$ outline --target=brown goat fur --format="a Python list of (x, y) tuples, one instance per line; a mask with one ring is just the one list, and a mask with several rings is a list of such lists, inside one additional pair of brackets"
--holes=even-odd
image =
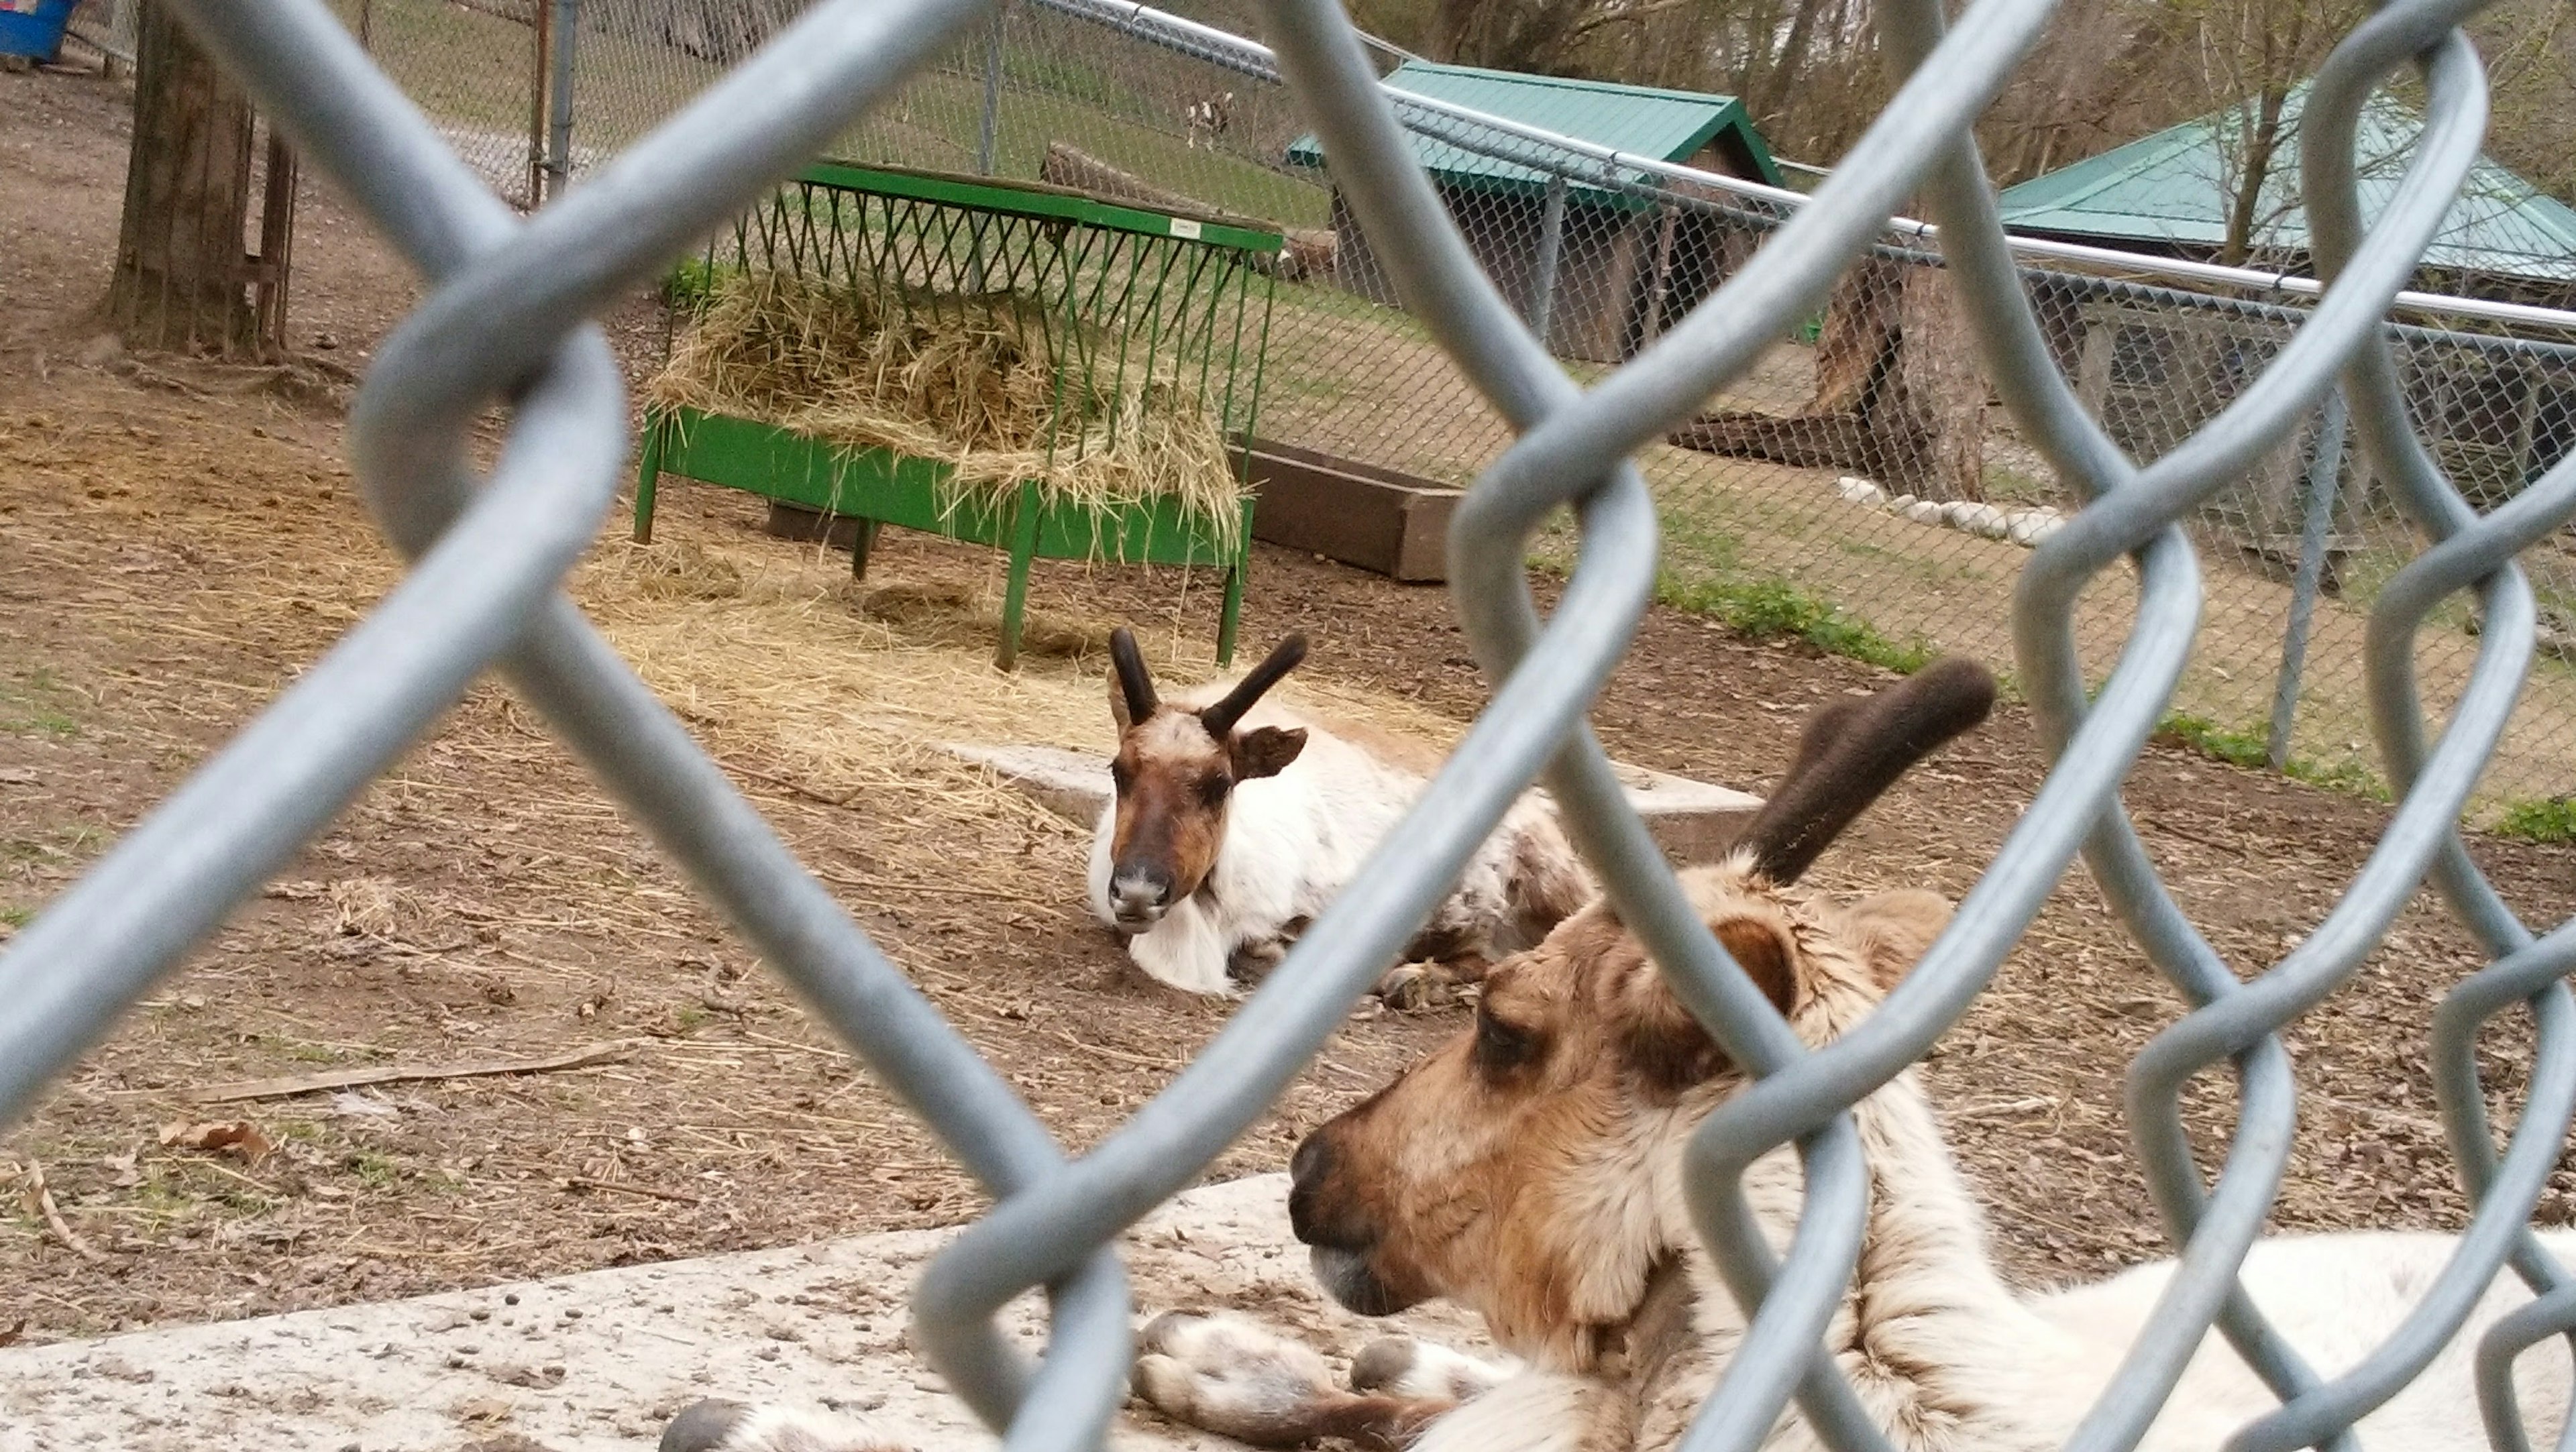
[[(1604, 1260), (1600, 1247), (1651, 1245), (1636, 1221), (1655, 1212), (1639, 1167), (1683, 1102), (1722, 1097), (1735, 1077), (1732, 1064), (1674, 994), (1638, 941), (1599, 903), (1563, 924), (1538, 948), (1497, 965), (1487, 976), (1475, 1023), (1372, 1098), (1318, 1129), (1300, 1149), (1292, 1215), (1331, 1291), (1354, 1308), (1383, 1314), (1439, 1296), (1481, 1312), (1498, 1343), (1545, 1365), (1586, 1369), (1642, 1302), (1655, 1262), (1645, 1255)], [(1949, 904), (1929, 891), (1894, 891), (1842, 909), (1767, 882), (1741, 860), (1684, 874), (1683, 883), (1711, 929), (1803, 1036), (1820, 1041), (1844, 1029), (1898, 979), (1947, 918)]]

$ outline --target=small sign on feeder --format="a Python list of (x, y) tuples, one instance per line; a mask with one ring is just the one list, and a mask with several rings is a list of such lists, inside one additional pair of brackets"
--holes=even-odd
[(666, 472), (746, 491), (792, 507), (858, 520), (852, 568), (863, 576), (878, 528), (889, 524), (992, 546), (1008, 553), (998, 664), (1015, 665), (1033, 558), (1212, 567), (1225, 576), (1216, 658), (1229, 663), (1238, 629), (1251, 536), (1252, 494), (1239, 447), (1255, 426), (1280, 233), (1265, 223), (1162, 211), (1045, 185), (825, 161), (808, 167), (672, 275), (667, 291), (677, 325), (668, 361), (649, 389), (633, 537), (648, 542), (659, 479)]

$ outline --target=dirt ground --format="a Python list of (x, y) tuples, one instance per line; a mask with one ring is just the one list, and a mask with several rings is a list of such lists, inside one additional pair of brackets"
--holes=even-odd
[[(476, 1285), (518, 1277), (970, 1218), (982, 1195), (689, 894), (674, 871), (507, 692), (484, 686), (93, 1053), (0, 1153), (41, 1170), (61, 1226), (21, 1194), (0, 1203), (0, 1344)], [(762, 537), (756, 500), (687, 484), (664, 491), (655, 547), (635, 549), (613, 519), (573, 591), (875, 937), (1076, 1148), (1127, 1117), (1223, 1024), (1227, 1009), (1142, 983), (1078, 905), (1083, 834), (938, 755), (937, 739), (1004, 719), (1064, 744), (1103, 744), (1100, 629), (1135, 619), (1184, 660), (1212, 634), (1216, 598), (1206, 579), (1053, 566), (1039, 572), (1040, 653), (1011, 681), (984, 669), (986, 556), (890, 533), (865, 590), (829, 555)], [(397, 574), (352, 492), (338, 412), (266, 377), (131, 361), (92, 346), (77, 314), (103, 291), (121, 186), (124, 97), (94, 78), (0, 76), (0, 662), (0, 934), (27, 920), (354, 620)], [(2120, 1071), (2177, 1007), (2078, 871), (1927, 1071), (2011, 1270), (2032, 1281), (2092, 1274), (2161, 1246), (2124, 1142)], [(2289, 1036), (2303, 1074), (2302, 1139), (2278, 1218), (2287, 1227), (2454, 1225), (2460, 1214), (2424, 1068), (2429, 1007), (2478, 955), (2434, 903), (2418, 901), (2353, 984)], [(2180, 900), (2240, 972), (2265, 966), (2324, 914), (2374, 842), (2385, 808), (2158, 749), (2138, 765), (2126, 799)], [(1805, 712), (1878, 674), (1657, 610), (1592, 718), (1623, 759), (1759, 791), (1770, 783)], [(1484, 693), (1444, 597), (1265, 547), (1256, 558), (1247, 629), (1255, 649), (1291, 627), (1317, 636), (1307, 687), (1438, 733), (1473, 715)], [(1969, 886), (2034, 792), (2043, 769), (2026, 717), (2012, 708), (1897, 790), (1818, 872), (1830, 887)], [(311, 195), (299, 226), (297, 342), (356, 368), (413, 295), (404, 272), (328, 195)], [(1279, 1168), (1297, 1134), (1362, 1095), (1463, 1020), (1454, 1011), (1353, 1022), (1211, 1177)], [(554, 1072), (391, 1084), (202, 1107), (190, 1092), (270, 1076), (596, 1052)], [(2532, 922), (2576, 910), (2576, 853), (2480, 839), (2474, 852)], [(242, 1119), (274, 1148), (262, 1157), (163, 1144), (163, 1126)], [(2519, 1025), (2499, 1025), (2488, 1067), (2500, 1102), (2528, 1077)], [(611, 320), (633, 368), (647, 366), (658, 332), (642, 298)], [(2576, 1214), (2576, 1171), (2562, 1168), (2543, 1217)]]

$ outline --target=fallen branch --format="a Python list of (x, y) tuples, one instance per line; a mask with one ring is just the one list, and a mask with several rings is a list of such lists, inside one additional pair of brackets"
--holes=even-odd
[(30, 1158), (23, 1165), (22, 1178), (26, 1193), (50, 1230), (64, 1245), (82, 1258), (93, 1263), (105, 1263), (109, 1258), (89, 1243), (70, 1227), (50, 1192), (41, 1164)]
[(699, 1205), (704, 1203), (700, 1197), (648, 1186), (623, 1183), (581, 1176), (567, 1176), (558, 1180), (559, 1185), (568, 1189), (586, 1189), (612, 1191), (690, 1205)]
[(1002, 889), (982, 888), (969, 884), (912, 882), (813, 868), (815, 876), (826, 883), (866, 891), (894, 892), (922, 896), (961, 896), (1022, 903), (1054, 909), (1063, 906), (1061, 901)]
[(308, 1093), (388, 1083), (432, 1081), (556, 1072), (622, 1060), (638, 1047), (637, 1041), (621, 1040), (541, 1058), (483, 1061), (441, 1066), (391, 1065), (240, 1082), (197, 1091), (188, 1096), (197, 1103), (219, 1103), (294, 1096)]

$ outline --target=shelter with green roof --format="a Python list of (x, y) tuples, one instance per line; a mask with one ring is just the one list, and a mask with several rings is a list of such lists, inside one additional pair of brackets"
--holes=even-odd
[[(1726, 233), (1712, 219), (1614, 185), (1574, 179), (1410, 131), (1406, 138), (1489, 274), (1560, 356), (1607, 362), (1624, 358), (1711, 291), (1750, 240)], [(1780, 170), (1739, 100), (1726, 96), (1408, 60), (1385, 79), (1392, 88), (1626, 153), (1779, 185)], [(1336, 281), (1351, 291), (1392, 304), (1393, 292), (1336, 189), (1332, 206)], [(1292, 165), (1323, 168), (1327, 158), (1311, 134), (1291, 143), (1285, 159)], [(1602, 179), (1652, 185), (1648, 173), (1633, 170)], [(1498, 151), (1528, 153), (1498, 135)]]
[[(2043, 274), (2032, 281), (2043, 331), (2086, 402), (2117, 442), (2140, 457), (2157, 457), (2234, 399), (2287, 342), (2296, 318), (2200, 304), (2188, 289), (2162, 297), (2114, 294), (2077, 277)], [(2239, 189), (2249, 104), (2241, 103), (2007, 189), (2000, 198), (2004, 221), (2017, 233), (2159, 255), (2213, 260), (2223, 249), (2231, 200)], [(2475, 332), (2410, 331), (2398, 353), (2399, 375), (2417, 424), (2454, 483), (2482, 507), (2506, 498), (2576, 448), (2576, 393), (2565, 346)], [(2576, 211), (2482, 155), (2427, 253), (2419, 286), (2561, 307), (2576, 304)], [(2257, 465), (2230, 498), (2239, 543), (2264, 555), (2295, 557), (2308, 488), (2340, 467), (2344, 511), (2358, 510), (2373, 485), (2348, 453), (2321, 475), (2315, 456), (2325, 441), (2314, 420), (2308, 437)], [(2248, 234), (2257, 264), (2300, 273), (2313, 268), (2312, 241), (2300, 197), (2298, 127), (2309, 89), (2302, 83), (2284, 99), (2279, 147), (2259, 186)], [(2386, 212), (2423, 124), (2403, 103), (2381, 94), (2366, 103), (2355, 130), (2358, 192), (2366, 224)]]
[[(2215, 257), (2225, 242), (2231, 199), (2239, 188), (2251, 102), (2241, 102), (2007, 189), (2000, 196), (2004, 222), (2015, 231), (2051, 238), (2204, 259)], [(2482, 155), (2424, 260), (2437, 285), (2560, 305), (2576, 300), (2576, 210)], [(2303, 82), (2284, 99), (2279, 146), (2258, 191), (2249, 233), (2254, 254), (2267, 264), (2305, 273), (2312, 267), (2310, 235), (2300, 197), (2297, 133), (2309, 87)], [(2375, 221), (2393, 196), (2424, 123), (2402, 102), (2381, 93), (2365, 103), (2356, 132), (2359, 191), (2365, 221)]]

